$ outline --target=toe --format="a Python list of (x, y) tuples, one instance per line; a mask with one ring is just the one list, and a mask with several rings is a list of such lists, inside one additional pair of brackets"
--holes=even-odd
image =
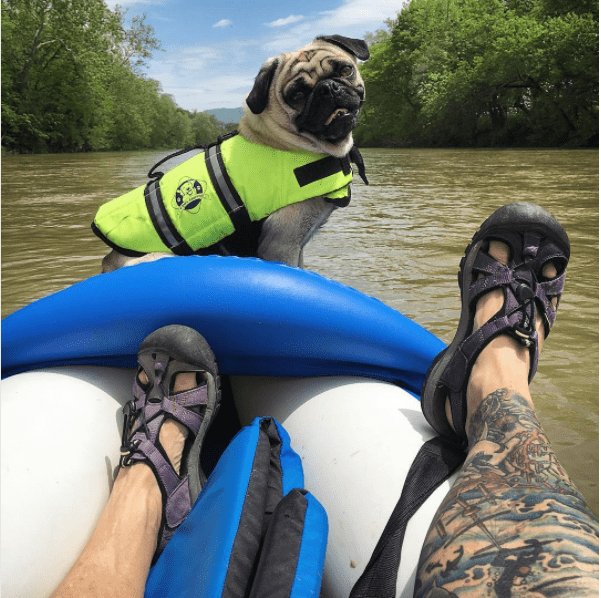
[(509, 262), (509, 247), (504, 243), (500, 241), (496, 240), (490, 240), (488, 252), (490, 256), (500, 263), (507, 265)]
[(174, 392), (180, 392), (194, 388), (197, 386), (196, 372), (181, 372), (176, 375), (173, 388)]
[[(553, 261), (549, 261), (543, 266), (542, 271), (542, 277), (547, 280), (551, 280), (558, 276), (558, 269)], [(551, 299), (551, 303), (555, 311), (557, 310), (558, 298), (553, 296)]]
[[(476, 311), (474, 321), (475, 329), (479, 328), (491, 318), (502, 307), (504, 300), (503, 292), (499, 289), (494, 289), (481, 297), (476, 304)], [(505, 243), (495, 240), (489, 241), (488, 254), (498, 262), (506, 265), (509, 261), (510, 255), (509, 247)]]

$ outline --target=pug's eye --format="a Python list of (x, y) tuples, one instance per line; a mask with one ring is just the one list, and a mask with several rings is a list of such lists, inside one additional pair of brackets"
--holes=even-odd
[(353, 67), (347, 64), (348, 65), (345, 65), (341, 66), (340, 71), (339, 70), (341, 76), (346, 77), (350, 77), (354, 72), (354, 71)]
[(307, 94), (303, 91), (298, 91), (294, 93), (293, 93), (290, 99), (294, 102), (298, 102), (303, 101), (306, 95)]
[(285, 98), (288, 103), (292, 105), (297, 104), (303, 103), (306, 99), (309, 94), (310, 94), (311, 90), (305, 83), (301, 81), (294, 84), (289, 91), (285, 94)]

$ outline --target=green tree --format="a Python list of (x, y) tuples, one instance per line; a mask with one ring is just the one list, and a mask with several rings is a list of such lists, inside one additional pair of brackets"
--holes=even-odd
[(565, 10), (571, 3), (565, 0), (413, 0), (398, 14), (390, 35), (372, 46), (372, 58), (362, 67), (367, 89), (366, 109), (357, 132), (357, 142), (408, 145), (577, 145), (595, 144), (598, 134), (598, 15), (587, 1), (590, 10)]
[(103, 92), (101, 78), (111, 60), (111, 36), (118, 24), (114, 14), (109, 11), (101, 0), (2, 0), (2, 62), (3, 144), (20, 146), (30, 151), (38, 151), (46, 149), (72, 150), (85, 141), (86, 133), (93, 120), (93, 108), (101, 99)]
[(127, 30), (123, 26), (127, 12), (117, 5), (114, 12), (116, 17), (121, 24), (116, 42), (115, 51), (120, 58), (122, 65), (140, 76), (146, 66), (146, 60), (152, 58), (152, 51), (161, 49), (159, 40), (154, 37), (154, 29), (145, 23), (146, 14), (138, 15), (133, 16)]
[(140, 75), (144, 62), (158, 46), (151, 27), (145, 25), (144, 16), (133, 18), (129, 27), (124, 25), (124, 13), (118, 7), (114, 13), (107, 9), (103, 0), (2, 0), (2, 146), (19, 151), (75, 151), (95, 149), (119, 149), (149, 146), (154, 116), (153, 105), (158, 88)]

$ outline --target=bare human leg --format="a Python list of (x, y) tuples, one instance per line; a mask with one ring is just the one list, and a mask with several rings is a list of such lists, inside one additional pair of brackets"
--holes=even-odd
[[(530, 359), (529, 351), (511, 336), (502, 335), (493, 339), (481, 352), (473, 365), (467, 388), (467, 422), (468, 454), (459, 476), (438, 511), (426, 538), (419, 564), (415, 593), (417, 598), (488, 597), (598, 597), (598, 523), (557, 459), (538, 421), (528, 386)], [(497, 289), (483, 296), (476, 305), (474, 329), (479, 329), (503, 304), (503, 292)], [(507, 264), (508, 247), (492, 240), (488, 252), (500, 263)], [(557, 273), (552, 262), (543, 267), (543, 275), (551, 279)], [(545, 333), (539, 313), (537, 320), (539, 348)], [(452, 425), (448, 403), (447, 417)]]
[[(157, 546), (157, 540), (162, 513), (162, 496), (155, 476), (151, 468), (145, 463), (136, 463), (130, 466), (120, 468), (107, 504), (87, 545), (67, 576), (50, 598), (142, 598), (151, 562)], [(189, 430), (177, 421), (169, 419), (161, 427), (159, 438), (175, 470), (179, 473), (184, 445)], [(187, 390), (196, 386), (196, 373), (187, 372), (176, 375), (174, 392)], [(146, 375), (142, 370), (140, 378), (143, 383), (147, 382)]]

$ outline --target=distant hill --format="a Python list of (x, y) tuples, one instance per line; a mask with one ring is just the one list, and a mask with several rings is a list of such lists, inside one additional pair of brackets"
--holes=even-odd
[(214, 116), (219, 121), (223, 123), (237, 123), (243, 115), (243, 111), (242, 108), (219, 108), (203, 111), (206, 113)]

